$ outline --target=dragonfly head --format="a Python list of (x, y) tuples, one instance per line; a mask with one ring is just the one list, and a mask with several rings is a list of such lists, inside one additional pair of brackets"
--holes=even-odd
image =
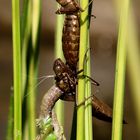
[(63, 62), (60, 58), (56, 59), (54, 62), (53, 69), (57, 77), (58, 75), (58, 77), (61, 76), (65, 69), (65, 64)]

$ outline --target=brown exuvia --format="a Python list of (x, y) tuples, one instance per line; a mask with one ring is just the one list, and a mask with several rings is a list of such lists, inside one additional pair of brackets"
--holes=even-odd
[(79, 56), (79, 52), (80, 34), (80, 24), (79, 13), (84, 10), (82, 10), (82, 9), (75, 0), (57, 0), (57, 1), (62, 7), (55, 12), (58, 14), (66, 14), (65, 17), (63, 29), (62, 40), (62, 45), (64, 56), (66, 60), (66, 64), (74, 71), (76, 71), (78, 59), (79, 59), (78, 54)]
[[(63, 63), (61, 59), (56, 59), (54, 63), (53, 69), (56, 75), (56, 85), (61, 89), (63, 93), (60, 98), (61, 99), (67, 101), (75, 101), (75, 96), (77, 80), (77, 76), (75, 76), (69, 67)], [(112, 110), (107, 104), (100, 100), (95, 96), (94, 95), (91, 97), (92, 101), (92, 115), (98, 119), (108, 122), (112, 122)], [(123, 121), (124, 124), (127, 124), (125, 123), (127, 122)]]

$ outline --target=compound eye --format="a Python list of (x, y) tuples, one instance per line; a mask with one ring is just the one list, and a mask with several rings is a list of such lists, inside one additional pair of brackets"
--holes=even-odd
[(59, 64), (55, 69), (55, 71), (56, 75), (60, 75), (61, 73), (61, 68)]

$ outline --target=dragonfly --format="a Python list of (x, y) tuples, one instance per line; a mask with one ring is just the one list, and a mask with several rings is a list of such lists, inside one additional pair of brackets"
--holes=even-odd
[[(55, 73), (56, 86), (60, 88), (63, 93), (64, 94), (60, 96), (60, 99), (66, 101), (75, 101), (76, 93), (76, 85), (78, 84), (77, 77), (67, 65), (59, 58), (54, 61), (53, 69)], [(99, 99), (94, 95), (91, 96), (93, 97), (88, 97), (92, 99), (92, 116), (96, 117), (98, 119), (108, 122), (112, 122), (112, 109), (105, 103), (101, 100)], [(124, 123), (126, 123), (125, 120)]]
[[(40, 110), (40, 114), (38, 119), (37, 120), (37, 126), (38, 126), (40, 130), (40, 134), (36, 137), (39, 139), (36, 140), (43, 140), (39, 138), (43, 138), (47, 133), (48, 135), (48, 129), (45, 127), (48, 126), (48, 122), (50, 121), (50, 117), (52, 120), (53, 108), (56, 102), (60, 99), (66, 101), (75, 101), (76, 92), (77, 78), (71, 69), (59, 58), (54, 61), (53, 69), (55, 73), (55, 85), (52, 86), (44, 96), (41, 103)], [(105, 103), (94, 95), (91, 96), (93, 97), (89, 97), (92, 99), (92, 116), (95, 117), (100, 120), (107, 122), (112, 122), (112, 109)], [(61, 132), (59, 132), (58, 137), (62, 137)], [(126, 122), (127, 121), (123, 121), (124, 125)]]

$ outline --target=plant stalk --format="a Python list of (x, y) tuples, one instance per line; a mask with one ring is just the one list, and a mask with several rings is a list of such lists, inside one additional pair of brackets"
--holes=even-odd
[[(56, 21), (57, 19), (56, 24), (56, 29), (55, 44), (55, 59), (60, 58), (64, 60), (64, 58), (62, 48), (62, 32), (64, 21), (64, 16), (62, 15), (57, 15), (56, 18), (57, 18)], [(60, 100), (58, 101), (57, 102), (55, 106), (55, 109), (59, 123), (62, 125), (64, 124), (64, 103)], [(60, 8), (58, 4), (57, 7), (58, 8)]]
[(124, 96), (125, 82), (125, 77), (126, 59), (126, 53), (127, 29), (128, 18), (129, 4), (129, 0), (123, 0), (125, 1), (121, 2), (120, 20), (119, 27), (118, 41), (117, 48), (116, 68), (115, 79), (114, 99), (113, 110), (113, 116), (112, 133), (112, 140), (121, 140), (122, 138), (122, 137), (123, 113)]
[[(84, 69), (87, 67), (83, 67), (84, 61), (84, 57), (87, 49), (88, 43), (88, 32), (89, 22), (87, 16), (88, 18), (88, 8), (83, 12), (81, 13), (80, 20), (80, 41), (79, 58), (79, 70)], [(84, 140), (85, 138), (85, 117), (84, 113), (85, 115), (84, 105), (80, 105), (82, 106), (78, 107), (77, 112), (77, 140)], [(78, 79), (78, 89), (77, 102), (78, 104), (83, 101), (84, 101), (85, 97), (85, 79)], [(88, 1), (87, 0), (83, 0), (80, 5), (82, 6), (80, 7), (86, 7), (88, 5)], [(83, 73), (82, 71), (81, 76)]]
[(21, 140), (22, 134), (22, 129), (21, 125), (22, 116), (21, 111), (22, 106), (21, 97), (22, 95), (21, 90), (22, 92), (21, 85), (21, 80), (22, 82), (21, 76), (22, 78), (21, 71), (21, 52), (20, 35), (20, 17), (19, 4), (19, 0), (12, 0), (12, 25), (13, 41), (13, 61), (14, 83), (14, 140)]

